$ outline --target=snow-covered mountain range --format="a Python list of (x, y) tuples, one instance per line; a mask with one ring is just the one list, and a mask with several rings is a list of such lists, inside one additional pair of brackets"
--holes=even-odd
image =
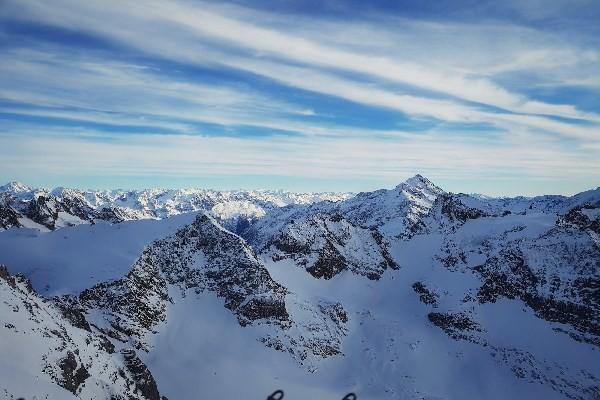
[(0, 188), (0, 279), (0, 398), (162, 399), (218, 398), (261, 399), (282, 387), (290, 398), (335, 399), (352, 390), (362, 399), (600, 399), (600, 188), (571, 196), (495, 198), (446, 192), (419, 174), (392, 189), (356, 194), (296, 194), (276, 191), (220, 192), (201, 190), (84, 191), (68, 189), (38, 190), (14, 182)]
[(115, 223), (130, 220), (167, 218), (175, 215), (202, 210), (209, 213), (223, 224), (235, 229), (238, 223), (242, 226), (252, 220), (263, 216), (271, 209), (291, 204), (306, 204), (323, 200), (336, 201), (350, 198), (352, 193), (296, 193), (284, 191), (257, 190), (253, 191), (219, 191), (199, 189), (181, 189), (177, 190), (159, 189), (133, 190), (83, 190), (63, 188), (47, 189), (33, 188), (18, 182), (11, 182), (0, 187), (0, 229), (6, 229), (12, 226), (31, 227), (52, 230), (63, 227), (95, 222), (100, 220)]

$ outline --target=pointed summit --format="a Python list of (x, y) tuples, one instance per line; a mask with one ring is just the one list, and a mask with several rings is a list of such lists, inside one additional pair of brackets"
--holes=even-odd
[(420, 191), (420, 192), (438, 195), (444, 192), (441, 188), (437, 186), (427, 178), (417, 173), (416, 175), (408, 179), (404, 182), (395, 187), (400, 190), (408, 188), (414, 190)]

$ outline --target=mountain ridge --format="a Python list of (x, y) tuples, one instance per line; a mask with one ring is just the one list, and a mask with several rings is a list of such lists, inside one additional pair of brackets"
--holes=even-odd
[[(102, 220), (70, 226), (54, 223), (55, 230), (11, 228), (0, 233), (0, 263), (7, 264), (6, 276), (23, 273), (32, 283), (23, 285), (43, 289), (39, 293), (27, 292), (25, 304), (43, 302), (52, 320), (36, 316), (34, 325), (15, 319), (12, 305), (17, 303), (11, 284), (5, 284), (0, 311), (11, 327), (0, 327), (0, 337), (12, 338), (17, 330), (24, 340), (14, 346), (48, 342), (38, 328), (58, 325), (69, 337), (86, 338), (115, 350), (92, 350), (80, 340), (67, 351), (41, 347), (21, 368), (35, 367), (41, 393), (60, 398), (44, 385), (56, 385), (83, 399), (112, 395), (143, 399), (163, 393), (171, 399), (188, 398), (199, 391), (213, 397), (239, 397), (248, 391), (263, 398), (281, 379), (299, 394), (318, 399), (351, 389), (373, 399), (538, 398), (587, 400), (600, 397), (600, 363), (596, 362), (600, 344), (600, 188), (571, 196), (544, 196), (533, 198), (489, 199), (447, 192), (420, 175), (389, 189), (360, 193), (350, 199), (267, 207), (264, 214), (239, 223), (202, 209), (156, 219)], [(82, 207), (72, 195), (69, 202), (59, 198), (36, 200), (25, 209), (42, 217)], [(87, 354), (96, 354), (109, 371), (134, 370), (113, 387)], [(57, 360), (68, 372), (45, 370), (45, 357)], [(45, 285), (58, 283), (72, 291), (43, 291)], [(226, 385), (223, 377), (232, 374), (244, 385)], [(17, 395), (12, 386), (0, 379), (0, 389)], [(151, 387), (136, 388), (139, 373)], [(248, 379), (248, 367), (261, 379)], [(30, 382), (32, 377), (24, 373), (19, 379)], [(245, 364), (245, 357), (262, 365)], [(105, 271), (106, 263), (119, 266)]]

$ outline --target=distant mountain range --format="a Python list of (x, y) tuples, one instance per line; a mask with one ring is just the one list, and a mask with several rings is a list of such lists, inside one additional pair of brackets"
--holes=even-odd
[(83, 190), (63, 188), (47, 189), (33, 188), (18, 182), (12, 182), (0, 187), (0, 229), (5, 229), (15, 226), (31, 227), (52, 230), (63, 227), (95, 222), (100, 220), (115, 223), (131, 220), (146, 219), (161, 219), (184, 213), (202, 210), (208, 212), (220, 221), (230, 225), (240, 220), (246, 222), (263, 216), (271, 209), (291, 204), (306, 204), (325, 200), (338, 201), (352, 197), (351, 193), (296, 193), (276, 190), (234, 191), (219, 191), (199, 189), (182, 189), (178, 190), (158, 189), (134, 190)]
[(0, 398), (99, 399), (262, 399), (279, 387), (291, 398), (332, 399), (352, 390), (361, 399), (600, 399), (600, 188), (570, 196), (496, 198), (447, 192), (419, 174), (391, 189), (355, 194), (337, 193), (299, 194), (277, 191), (221, 192), (197, 189), (124, 191), (43, 190), (11, 182), (0, 189), (0, 271)]

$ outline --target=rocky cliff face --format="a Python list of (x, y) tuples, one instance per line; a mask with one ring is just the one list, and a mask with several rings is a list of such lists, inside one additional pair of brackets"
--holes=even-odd
[[(175, 292), (184, 297), (211, 291), (224, 300), (224, 306), (235, 314), (241, 326), (254, 325), (263, 325), (269, 328), (266, 335), (261, 340), (269, 346), (289, 352), (302, 360), (312, 357), (326, 357), (340, 352), (339, 348), (346, 320), (342, 306), (338, 304), (295, 302), (287, 299), (288, 290), (273, 280), (262, 262), (243, 239), (219, 226), (209, 215), (202, 214), (190, 225), (180, 230), (174, 235), (151, 244), (140, 257), (127, 277), (113, 282), (100, 284), (81, 293), (80, 302), (87, 311), (103, 315), (98, 324), (99, 328), (109, 336), (122, 341), (132, 341), (137, 348), (149, 350), (148, 338), (160, 324), (168, 324), (167, 310)], [(310, 321), (311, 329), (305, 331), (302, 320), (297, 320), (287, 309), (300, 307), (322, 320)]]
[[(547, 228), (528, 235), (528, 226), (506, 213), (491, 217), (496, 221), (507, 219), (514, 221), (498, 233), (480, 235), (478, 241), (465, 243), (459, 232), (453, 234), (447, 233), (438, 259), (444, 267), (454, 271), (473, 272), (482, 282), (476, 293), (476, 300), (481, 304), (497, 301), (501, 298), (518, 299), (533, 310), (538, 317), (551, 322), (558, 322), (564, 325), (560, 330), (569, 334), (572, 338), (598, 344), (600, 315), (598, 304), (600, 269), (600, 244), (595, 230), (600, 203), (596, 202), (574, 207), (558, 217), (548, 216)], [(476, 218), (482, 218), (475, 212)]]
[[(160, 396), (155, 385), (151, 390), (140, 390), (154, 379), (149, 371), (144, 374), (137, 372), (146, 367), (137, 359), (137, 369), (133, 369), (127, 353), (121, 354), (115, 351), (115, 347), (106, 336), (89, 326), (81, 315), (75, 318), (76, 313), (68, 308), (63, 308), (58, 300), (40, 298), (33, 290), (26, 278), (9, 274), (4, 266), (0, 266), (0, 314), (2, 322), (0, 348), (0, 352), (3, 356), (0, 362), (0, 368), (5, 375), (12, 371), (18, 376), (11, 382), (3, 381), (8, 386), (1, 395), (9, 395), (41, 398), (47, 391), (47, 385), (56, 384), (55, 396), (66, 398), (71, 394), (82, 399), (110, 398), (159, 400)], [(22, 381), (24, 375), (28, 381)]]
[(263, 252), (269, 252), (271, 258), (275, 261), (290, 259), (307, 270), (312, 276), (319, 278), (330, 279), (342, 271), (348, 270), (356, 274), (363, 275), (373, 280), (378, 280), (387, 268), (398, 269), (399, 267), (389, 253), (386, 242), (376, 229), (368, 229), (355, 226), (340, 215), (317, 214), (306, 218), (292, 220), (266, 244)]
[(12, 227), (20, 227), (22, 226), (19, 220), (20, 214), (16, 211), (10, 206), (10, 199), (4, 194), (0, 193), (0, 230), (4, 230), (8, 229)]
[(266, 346), (289, 354), (310, 369), (313, 361), (341, 354), (340, 348), (348, 317), (340, 303), (323, 301), (311, 302), (294, 295), (272, 279), (261, 261), (241, 238), (219, 226), (212, 217), (202, 214), (190, 225), (180, 230), (174, 235), (158, 241), (147, 247), (126, 277), (112, 282), (103, 283), (83, 291), (79, 297), (67, 296), (46, 300), (38, 297), (24, 278), (11, 277), (5, 269), (0, 269), (3, 287), (2, 297), (6, 316), (12, 311), (22, 319), (26, 311), (34, 323), (26, 328), (18, 324), (7, 323), (2, 337), (27, 333), (24, 344), (18, 344), (22, 350), (27, 343), (43, 340), (39, 353), (40, 372), (45, 378), (81, 398), (96, 398), (99, 385), (115, 398), (159, 399), (159, 392), (151, 372), (129, 346), (143, 352), (152, 352), (152, 336), (163, 326), (173, 323), (169, 318), (168, 311), (175, 301), (173, 297), (191, 297), (206, 292), (213, 293), (224, 301), (224, 306), (236, 316), (240, 327), (263, 325), (262, 334), (257, 339)]
[(570, 370), (564, 365), (537, 358), (526, 350), (502, 346), (492, 330), (480, 322), (486, 315), (487, 304), (499, 302), (516, 301), (539, 319), (548, 322), (548, 329), (575, 341), (591, 345), (590, 351), (596, 351), (600, 343), (600, 247), (596, 230), (600, 204), (596, 200), (565, 210), (568, 201), (563, 201), (553, 203), (553, 208), (562, 210), (558, 214), (537, 212), (534, 207), (520, 214), (498, 210), (501, 214), (485, 215), (483, 209), (467, 209), (467, 213), (459, 212), (467, 218), (456, 218), (457, 212), (445, 213), (442, 206), (437, 214), (426, 218), (432, 231), (443, 232), (442, 246), (436, 258), (442, 267), (456, 273), (471, 275), (477, 279), (477, 283), (457, 291), (440, 285), (437, 293), (430, 292), (422, 282), (415, 283), (415, 290), (423, 302), (435, 308), (439, 303), (439, 292), (452, 293), (446, 296), (445, 313), (429, 313), (429, 320), (454, 340), (463, 340), (491, 349), (492, 356), (510, 367), (517, 377), (550, 386), (557, 392), (568, 398), (583, 399), (599, 397), (600, 393), (600, 378), (586, 370)]

